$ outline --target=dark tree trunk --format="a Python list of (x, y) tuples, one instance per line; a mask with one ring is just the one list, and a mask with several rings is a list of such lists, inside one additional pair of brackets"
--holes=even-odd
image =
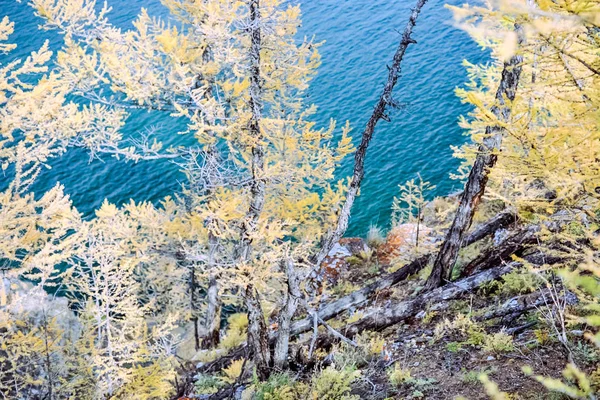
[[(491, 266), (488, 262), (476, 267), (475, 270), (482, 271), (477, 274), (429, 292), (422, 293), (416, 297), (411, 299), (389, 303), (384, 306), (372, 306), (365, 309), (366, 317), (340, 331), (345, 337), (351, 337), (365, 329), (382, 329), (412, 317), (430, 305), (434, 305), (437, 310), (445, 309), (449, 306), (448, 302), (470, 292), (484, 284), (522, 266), (520, 262), (512, 262), (502, 266)], [(517, 297), (514, 301), (478, 316), (474, 316), (475, 321), (486, 320), (513, 314), (533, 308), (538, 305), (540, 299), (533, 295)], [(240, 346), (227, 355), (216, 360), (200, 368), (198, 372), (205, 373), (216, 372), (227, 366), (230, 361), (242, 357), (245, 350), (245, 346)], [(550, 256), (539, 251), (523, 257), (527, 262), (537, 265), (548, 265), (565, 262), (565, 258)], [(318, 345), (323, 346), (340, 339), (334, 335), (323, 334), (318, 337)], [(305, 331), (292, 332), (292, 336)], [(274, 336), (270, 343), (275, 343)], [(377, 318), (380, 313), (382, 318)]]
[[(261, 38), (261, 29), (260, 0), (250, 0), (249, 5), (250, 19), (249, 30), (251, 43), (249, 51), (250, 67), (249, 105), (251, 115), (248, 128), (250, 134), (255, 140), (251, 150), (252, 155), (251, 164), (250, 205), (242, 226), (239, 252), (240, 258), (243, 263), (251, 262), (252, 241), (257, 229), (258, 222), (263, 209), (265, 197), (264, 164), (264, 149), (262, 144), (263, 136), (260, 125), (262, 114), (262, 93), (260, 64)], [(268, 333), (257, 291), (250, 282), (245, 290), (244, 299), (248, 312), (248, 341), (259, 378), (263, 380), (268, 378), (270, 374), (270, 354), (268, 342)]]
[[(448, 279), (458, 257), (458, 253), (462, 245), (463, 237), (471, 225), (474, 212), (484, 193), (488, 178), (489, 170), (495, 165), (497, 158), (497, 152), (500, 148), (504, 131), (502, 124), (508, 122), (511, 112), (511, 103), (515, 97), (522, 69), (523, 56), (517, 54), (504, 64), (502, 75), (496, 95), (496, 103), (490, 110), (498, 120), (499, 124), (486, 127), (486, 136), (479, 148), (479, 152), (470, 173), (457, 210), (454, 221), (440, 250), (435, 260), (432, 272), (425, 285), (425, 290), (431, 290), (442, 285), (444, 279)], [(519, 35), (519, 44), (523, 44), (521, 29), (517, 24), (515, 28)]]
[(518, 256), (530, 245), (536, 243), (537, 240), (536, 233), (540, 231), (538, 226), (532, 226), (518, 231), (512, 234), (496, 246), (492, 246), (489, 250), (485, 251), (462, 268), (460, 276), (465, 277), (472, 275), (474, 273), (499, 265), (504, 262), (508, 262), (512, 261), (511, 256), (514, 254)]
[(207, 294), (208, 305), (205, 319), (204, 332), (204, 337), (202, 343), (202, 347), (205, 349), (216, 347), (220, 341), (221, 304), (221, 302), (218, 294), (219, 290), (218, 281), (214, 271), (216, 267), (215, 258), (218, 245), (218, 238), (210, 231), (208, 235), (209, 246), (209, 250), (207, 266), (210, 272), (209, 279), (209, 284)]
[(408, 22), (403, 33), (401, 41), (394, 56), (392, 65), (389, 69), (388, 78), (383, 91), (378, 101), (363, 133), (361, 142), (355, 153), (355, 159), (352, 180), (336, 225), (334, 229), (327, 234), (323, 239), (321, 249), (312, 260), (314, 264), (318, 267), (327, 255), (344, 234), (348, 226), (351, 209), (358, 193), (364, 176), (364, 166), (366, 154), (376, 126), (378, 122), (382, 119), (390, 121), (386, 113), (389, 106), (396, 106), (393, 97), (393, 90), (398, 80), (399, 75), (401, 71), (401, 64), (404, 56), (409, 45), (416, 42), (411, 38), (412, 32), (422, 7), (427, 3), (427, 0), (418, 0), (412, 11)]
[(249, 321), (247, 335), (248, 333), (247, 342), (256, 367), (256, 372), (260, 380), (265, 380), (269, 378), (271, 370), (270, 365), (271, 357), (269, 345), (269, 339), (266, 324), (258, 294), (251, 284), (246, 289), (244, 297), (245, 303), (248, 313), (248, 319)]
[(547, 289), (543, 289), (530, 294), (517, 296), (507, 301), (502, 305), (494, 308), (479, 315), (476, 315), (472, 318), (476, 321), (482, 321), (509, 316), (517, 314), (520, 315), (530, 310), (535, 309), (544, 305), (546, 301), (543, 296), (550, 297)]
[(195, 267), (192, 265), (190, 268), (190, 308), (192, 312), (192, 320), (194, 327), (195, 350), (200, 350), (200, 336), (198, 322), (198, 316), (196, 312), (196, 301), (195, 296), (196, 286), (195, 271)]

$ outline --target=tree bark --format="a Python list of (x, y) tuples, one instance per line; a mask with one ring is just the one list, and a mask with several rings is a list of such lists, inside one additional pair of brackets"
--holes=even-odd
[[(392, 286), (406, 279), (407, 277), (416, 273), (426, 266), (432, 254), (428, 254), (420, 257), (396, 271), (350, 294), (332, 302), (323, 307), (319, 312), (319, 317), (326, 321), (336, 316), (352, 307), (355, 307), (367, 301), (374, 293)], [(463, 245), (467, 246), (480, 240), (500, 229), (508, 226), (516, 221), (516, 217), (514, 213), (510, 212), (502, 212), (487, 222), (479, 226), (465, 238)], [(312, 329), (313, 319), (311, 316), (295, 322), (292, 326), (292, 336), (308, 331)]]
[(218, 282), (214, 274), (210, 274), (209, 279), (209, 285), (207, 293), (208, 305), (205, 321), (205, 334), (202, 343), (202, 347), (205, 349), (215, 348), (220, 342), (220, 330), (221, 308), (221, 303), (218, 294)]
[(209, 284), (207, 294), (208, 305), (205, 320), (205, 324), (204, 337), (202, 343), (202, 347), (205, 349), (216, 347), (220, 341), (221, 304), (218, 294), (219, 289), (217, 277), (214, 270), (216, 269), (215, 259), (218, 243), (218, 239), (213, 233), (209, 231), (208, 235), (209, 251), (207, 265), (209, 272)]
[(251, 350), (254, 363), (256, 367), (256, 372), (260, 380), (267, 380), (271, 374), (270, 366), (271, 356), (269, 344), (269, 338), (265, 319), (260, 302), (259, 296), (253, 285), (248, 285), (244, 295), (245, 303), (248, 313), (248, 318), (247, 343)]
[[(516, 54), (507, 62), (505, 62), (499, 86), (496, 93), (496, 103), (491, 109), (492, 114), (498, 119), (499, 124), (486, 127), (486, 135), (482, 143), (479, 147), (479, 153), (471, 170), (456, 213), (454, 221), (440, 250), (435, 260), (432, 272), (425, 285), (425, 290), (431, 290), (442, 285), (443, 280), (449, 277), (458, 257), (458, 253), (462, 245), (463, 237), (471, 225), (474, 212), (484, 193), (488, 178), (489, 170), (494, 167), (497, 159), (497, 152), (500, 148), (505, 129), (502, 124), (508, 122), (511, 112), (510, 102), (514, 101), (522, 69), (523, 56)], [(519, 47), (523, 43), (521, 27), (515, 24), (515, 28), (518, 34)]]
[[(243, 263), (251, 261), (251, 246), (253, 237), (256, 233), (259, 219), (263, 209), (265, 196), (264, 167), (264, 150), (262, 142), (263, 136), (260, 125), (262, 113), (262, 94), (260, 60), (261, 41), (260, 18), (260, 0), (249, 0), (250, 21), (249, 30), (251, 41), (249, 54), (250, 62), (250, 70), (249, 103), (251, 115), (249, 123), (249, 131), (254, 140), (251, 151), (252, 155), (251, 166), (250, 205), (242, 226), (240, 249), (240, 258)], [(268, 333), (257, 291), (251, 282), (244, 292), (244, 300), (248, 313), (248, 344), (252, 352), (257, 373), (261, 380), (266, 380), (270, 374), (270, 354), (268, 340)]]
[(198, 316), (196, 312), (196, 307), (195, 291), (196, 289), (195, 268), (193, 264), (190, 268), (190, 308), (193, 314), (192, 317), (192, 321), (194, 326), (194, 330), (195, 348), (196, 351), (200, 349), (200, 336), (198, 322)]
[(274, 367), (282, 371), (287, 365), (289, 349), (289, 344), (291, 329), (291, 321), (297, 309), (299, 301), (302, 295), (299, 288), (298, 279), (295, 268), (291, 260), (285, 261), (288, 291), (285, 305), (279, 314), (278, 323), (277, 335), (274, 353)]
[(512, 261), (511, 256), (514, 254), (519, 255), (529, 245), (536, 243), (537, 239), (536, 235), (539, 230), (539, 226), (532, 226), (518, 231), (512, 234), (503, 241), (498, 246), (493, 246), (489, 249), (481, 254), (466, 265), (461, 271), (460, 277), (466, 277), (483, 270), (499, 265), (504, 262), (508, 262)]
[(344, 234), (347, 228), (352, 206), (359, 191), (364, 175), (364, 165), (366, 154), (376, 126), (380, 119), (389, 120), (386, 111), (388, 107), (395, 105), (392, 95), (401, 70), (401, 63), (409, 45), (416, 42), (411, 38), (412, 31), (422, 8), (427, 2), (427, 0), (418, 0), (415, 6), (412, 10), (411, 15), (403, 33), (401, 41), (395, 53), (392, 66), (389, 69), (388, 80), (362, 135), (362, 139), (360, 144), (356, 151), (353, 174), (351, 183), (347, 193), (345, 201), (338, 217), (337, 223), (334, 229), (328, 232), (322, 241), (321, 249), (311, 260), (315, 266), (319, 266), (327, 255)]
[(544, 292), (547, 292), (547, 289), (542, 289), (541, 291), (537, 291), (532, 293), (515, 297), (507, 301), (502, 305), (494, 308), (482, 314), (473, 316), (474, 321), (483, 321), (498, 318), (500, 318), (517, 313), (522, 314), (530, 310), (545, 305)]

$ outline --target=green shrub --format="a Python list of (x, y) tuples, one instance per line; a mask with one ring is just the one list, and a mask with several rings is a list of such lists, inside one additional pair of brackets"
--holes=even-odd
[(240, 331), (236, 329), (228, 329), (220, 344), (220, 347), (227, 350), (230, 350), (237, 347), (246, 341), (246, 333)]
[(367, 357), (377, 357), (381, 355), (385, 348), (386, 342), (384, 338), (378, 333), (369, 331), (365, 331), (356, 337), (355, 341), (364, 352)]
[(485, 334), (482, 346), (484, 350), (488, 352), (495, 353), (509, 352), (515, 349), (512, 336), (502, 331), (491, 335)]
[(531, 293), (538, 289), (543, 282), (541, 278), (532, 272), (525, 270), (516, 270), (503, 277), (503, 283), (501, 287), (502, 293), (509, 295), (515, 295)]
[(473, 324), (467, 327), (467, 337), (468, 335), (467, 343), (475, 346), (479, 346), (484, 344), (487, 335), (484, 329), (479, 325), (473, 322)]
[(483, 374), (490, 375), (498, 371), (494, 366), (490, 368), (486, 368), (482, 370), (476, 369), (475, 370), (467, 371), (463, 368), (461, 372), (462, 372), (462, 379), (461, 377), (462, 382), (469, 384), (475, 384), (480, 382), (479, 377)]
[(587, 364), (596, 365), (600, 360), (600, 349), (588, 343), (579, 341), (576, 345), (573, 350), (576, 358), (581, 360)]
[(343, 296), (353, 292), (360, 288), (359, 287), (348, 281), (344, 281), (342, 280), (335, 286), (332, 289), (333, 294), (337, 296)]
[(220, 388), (224, 386), (224, 383), (219, 379), (213, 376), (209, 375), (199, 375), (194, 383), (195, 387), (195, 393), (199, 395), (208, 395), (216, 393)]
[(539, 344), (543, 346), (549, 342), (550, 340), (550, 335), (547, 329), (536, 329), (535, 328), (534, 333), (536, 340)]
[(243, 371), (244, 363), (243, 358), (238, 360), (232, 361), (230, 365), (222, 370), (224, 376), (220, 379), (228, 384), (232, 384), (238, 380), (241, 375)]
[(333, 353), (336, 366), (343, 369), (344, 368), (356, 369), (361, 367), (367, 364), (369, 359), (363, 347), (356, 347), (349, 345), (345, 343), (340, 343), (335, 349)]
[(412, 378), (410, 369), (401, 367), (397, 363), (393, 368), (389, 368), (387, 371), (388, 378), (391, 385), (397, 388), (403, 385), (412, 381)]
[(235, 313), (237, 314), (232, 314), (228, 319), (228, 323), (229, 329), (237, 330), (242, 332), (246, 330), (248, 326), (248, 315), (245, 313)]
[(248, 324), (248, 318), (247, 314), (243, 313), (237, 313), (231, 315), (228, 319), (228, 327), (224, 337), (220, 343), (220, 347), (226, 350), (229, 350), (237, 347), (243, 343), (246, 339), (246, 332)]
[(308, 387), (304, 384), (295, 381), (287, 374), (284, 373), (280, 374), (274, 374), (265, 382), (257, 383), (255, 386), (255, 391), (252, 397), (255, 400), (294, 400), (305, 397)]
[(358, 396), (350, 395), (351, 385), (361, 375), (360, 371), (350, 368), (346, 368), (342, 370), (338, 370), (333, 367), (328, 367), (313, 378), (311, 387), (312, 397), (319, 400), (359, 400)]
[(462, 351), (462, 343), (456, 342), (450, 342), (446, 344), (446, 349), (450, 352), (455, 353), (460, 351), (461, 349)]

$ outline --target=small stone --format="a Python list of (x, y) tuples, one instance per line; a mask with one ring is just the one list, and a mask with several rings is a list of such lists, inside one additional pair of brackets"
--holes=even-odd
[(578, 337), (582, 337), (584, 334), (585, 333), (581, 330), (572, 330), (570, 333), (575, 336)]
[(427, 313), (423, 310), (419, 312), (415, 317), (415, 318), (420, 320), (424, 318), (425, 318), (426, 314)]
[(494, 361), (495, 359), (496, 358), (492, 356), (488, 356), (486, 360), (489, 361)]
[(420, 364), (420, 362), (415, 362), (413, 365), (413, 367), (418, 367)]

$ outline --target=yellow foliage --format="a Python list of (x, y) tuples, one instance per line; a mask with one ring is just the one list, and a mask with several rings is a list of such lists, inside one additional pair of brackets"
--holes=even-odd
[(245, 362), (242, 358), (238, 360), (232, 361), (230, 365), (226, 368), (222, 370), (224, 376), (220, 378), (225, 382), (231, 384), (237, 381), (242, 373)]
[(311, 387), (311, 399), (316, 400), (357, 400), (358, 396), (350, 395), (351, 388), (351, 384), (361, 376), (361, 371), (350, 369), (337, 370), (332, 367), (328, 367), (313, 377)]
[(387, 372), (388, 378), (391, 384), (396, 387), (399, 387), (411, 381), (412, 377), (410, 369), (406, 368), (402, 368), (397, 362), (392, 368), (389, 368)]

